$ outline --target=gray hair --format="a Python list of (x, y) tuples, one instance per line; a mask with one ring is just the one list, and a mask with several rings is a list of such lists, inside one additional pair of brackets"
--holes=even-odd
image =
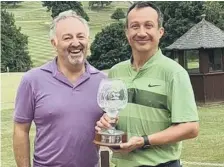
[(89, 27), (87, 21), (85, 19), (78, 15), (77, 14), (75, 11), (71, 10), (66, 10), (68, 11), (61, 12), (58, 16), (54, 18), (51, 24), (50, 29), (49, 35), (51, 40), (55, 37), (56, 31), (56, 24), (61, 20), (63, 20), (67, 18), (71, 17), (75, 18), (79, 20), (83, 23), (87, 30), (87, 36), (89, 36)]

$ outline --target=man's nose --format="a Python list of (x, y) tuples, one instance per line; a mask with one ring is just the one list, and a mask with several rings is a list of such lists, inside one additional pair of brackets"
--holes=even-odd
[(76, 47), (80, 45), (80, 43), (78, 39), (77, 38), (73, 38), (72, 43), (71, 41), (71, 45)]
[(139, 32), (138, 30), (138, 35), (139, 37), (143, 37), (147, 36), (147, 35), (146, 31), (144, 27), (140, 27)]

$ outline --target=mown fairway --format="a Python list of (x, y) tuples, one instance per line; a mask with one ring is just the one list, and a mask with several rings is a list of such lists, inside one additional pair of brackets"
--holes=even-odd
[[(52, 20), (50, 12), (47, 12), (47, 8), (42, 6), (41, 1), (27, 2), (23, 2), (19, 4), (17, 8), (9, 8), (8, 11), (13, 13), (15, 17), (16, 25), (21, 27), (23, 33), (29, 36), (29, 44), (28, 46), (30, 55), (32, 59), (34, 66), (39, 66), (43, 64), (54, 57), (54, 52), (51, 45), (48, 34), (49, 34), (49, 26)], [(106, 26), (115, 21), (110, 18), (110, 17), (113, 12), (117, 7), (122, 8), (126, 11), (130, 3), (126, 2), (114, 2), (108, 7), (98, 10), (89, 10), (87, 1), (83, 3), (84, 8), (88, 15), (90, 19), (89, 25), (90, 27), (90, 43), (92, 42), (96, 33), (100, 32), (102, 28)]]

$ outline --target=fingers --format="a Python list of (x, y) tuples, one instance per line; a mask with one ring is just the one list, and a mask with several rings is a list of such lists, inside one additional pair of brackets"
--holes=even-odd
[(129, 152), (126, 150), (120, 149), (116, 149), (109, 147), (110, 148), (112, 152), (117, 153), (123, 153), (124, 154)]
[(109, 117), (107, 113), (106, 112), (103, 116), (105, 120), (109, 123), (117, 123), (118, 121), (118, 116), (114, 117), (115, 118)]
[(102, 118), (101, 116), (102, 122), (106, 127), (110, 128), (111, 127), (110, 123), (114, 123), (116, 121), (112, 118), (111, 118), (106, 114), (104, 114)]
[(120, 153), (124, 151), (120, 149), (114, 149), (110, 147), (109, 147), (111, 150), (112, 151), (115, 153)]
[(139, 148), (140, 143), (139, 145), (140, 142), (141, 144), (142, 137), (137, 137), (133, 136), (135, 137), (130, 138), (128, 142), (124, 143), (121, 143), (120, 148), (126, 150), (134, 150), (138, 148)]
[(125, 143), (122, 143), (120, 146), (121, 149), (128, 149), (133, 145), (129, 142)]
[(107, 129), (111, 128), (111, 124), (109, 124), (113, 122), (113, 120), (109, 118), (107, 114), (105, 114), (99, 119), (101, 120), (97, 121), (95, 128), (95, 130), (99, 132), (100, 131), (103, 129)]
[(127, 154), (133, 150), (125, 149), (110, 149), (114, 152), (112, 153), (116, 153), (125, 154), (123, 155)]
[(96, 126), (95, 125), (95, 130), (98, 132), (102, 130), (100, 127)]
[(113, 122), (107, 114), (105, 114), (101, 117), (100, 122), (103, 126), (103, 127), (107, 129), (110, 128), (111, 128), (111, 124), (109, 124)]
[(100, 119), (100, 121), (97, 121), (95, 128), (96, 131), (99, 132), (103, 129), (107, 129), (106, 126), (104, 126), (103, 122), (102, 124)]

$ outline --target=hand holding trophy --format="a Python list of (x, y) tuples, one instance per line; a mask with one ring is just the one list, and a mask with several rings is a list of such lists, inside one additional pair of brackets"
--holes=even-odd
[[(116, 79), (103, 79), (100, 84), (97, 96), (97, 102), (101, 109), (104, 110), (111, 119), (115, 119), (119, 112), (120, 111), (126, 107), (128, 100), (128, 96), (127, 89), (125, 84), (122, 80)], [(94, 143), (98, 145), (111, 147), (114, 148), (119, 148), (121, 143), (125, 142), (127, 141), (127, 137), (124, 131), (116, 130), (115, 127), (116, 123), (111, 123), (112, 128), (96, 133)]]

